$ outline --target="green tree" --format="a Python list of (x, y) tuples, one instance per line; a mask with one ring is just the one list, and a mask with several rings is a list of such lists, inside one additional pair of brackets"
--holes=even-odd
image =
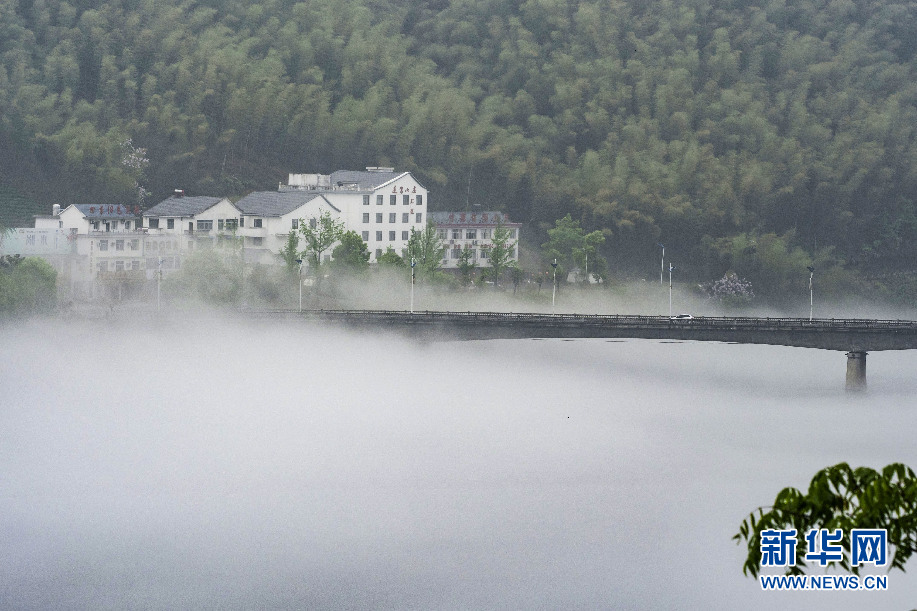
[(322, 256), (334, 243), (339, 241), (344, 233), (343, 222), (332, 217), (329, 211), (323, 211), (317, 219), (311, 219), (307, 223), (300, 219), (299, 229), (305, 244), (302, 254), (308, 256), (310, 264), (314, 269), (314, 273), (319, 277), (318, 272), (322, 262)]
[(850, 564), (850, 528), (887, 529), (889, 548), (893, 549), (889, 567), (904, 570), (904, 564), (917, 549), (917, 476), (908, 466), (898, 463), (890, 464), (879, 471), (866, 467), (852, 468), (845, 462), (818, 471), (811, 481), (807, 494), (789, 486), (779, 492), (771, 508), (759, 507), (742, 522), (734, 540), (747, 545), (748, 552), (742, 573), (756, 577), (761, 569), (761, 547), (760, 532), (769, 529), (781, 530), (796, 529), (796, 565), (788, 567), (787, 574), (803, 574), (807, 549), (805, 535), (812, 529), (844, 530), (842, 545), (847, 552), (840, 562), (842, 568), (857, 574), (859, 568)]
[(488, 262), (489, 266), (488, 275), (493, 279), (495, 287), (499, 284), (505, 271), (515, 265), (514, 259), (513, 259), (517, 242), (511, 240), (512, 231), (503, 224), (502, 220), (498, 220), (498, 223), (493, 232), (491, 242), (491, 246), (488, 250)]
[(370, 255), (366, 243), (362, 240), (361, 236), (354, 231), (347, 231), (340, 237), (340, 243), (332, 250), (333, 264), (337, 267), (353, 272), (360, 272), (368, 269), (368, 262)]
[(298, 261), (302, 259), (299, 250), (299, 233), (296, 231), (289, 231), (285, 246), (281, 250), (279, 254), (283, 261), (289, 273), (298, 273), (299, 267)]
[(377, 260), (378, 264), (383, 267), (400, 268), (404, 268), (406, 264), (403, 258), (397, 254), (390, 245), (381, 255)]
[(57, 306), (57, 272), (46, 260), (36, 257), (24, 257), (7, 255), (0, 257), (0, 315), (15, 315), (50, 312)]
[(421, 278), (430, 279), (434, 277), (441, 264), (446, 247), (431, 219), (422, 231), (417, 231), (412, 227), (404, 258), (407, 263), (413, 258), (416, 264), (415, 270), (420, 272)]
[(569, 214), (555, 222), (555, 226), (547, 231), (549, 240), (542, 245), (544, 259), (548, 261), (558, 260), (559, 269), (570, 270), (577, 266), (585, 278), (587, 267), (589, 275), (601, 277), (607, 267), (607, 263), (597, 250), (606, 241), (603, 232), (598, 230), (586, 234), (580, 225), (580, 221), (575, 221)]
[(473, 256), (473, 249), (464, 249), (460, 251), (457, 263), (457, 267), (460, 273), (460, 281), (462, 286), (468, 286), (474, 281), (474, 272), (476, 265)]

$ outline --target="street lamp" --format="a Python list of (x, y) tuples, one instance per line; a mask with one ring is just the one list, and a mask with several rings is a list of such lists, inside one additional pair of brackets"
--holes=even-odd
[(413, 310), (414, 297), (415, 270), (416, 262), (414, 256), (411, 259), (411, 281), (410, 304), (410, 311), (413, 315), (414, 309)]
[(657, 242), (657, 246), (661, 247), (662, 251), (661, 261), (660, 276), (660, 286), (663, 286), (664, 264), (664, 254), (665, 248), (663, 244)]
[(675, 268), (670, 261), (669, 270), (669, 317), (671, 318), (673, 314), (672, 305), (672, 273)]
[(809, 285), (810, 293), (810, 313), (809, 320), (812, 321), (813, 320), (814, 300), (813, 285), (814, 267), (808, 266), (807, 268), (810, 273)]
[(553, 271), (553, 279), (552, 302), (552, 314), (556, 313), (555, 312), (556, 290), (557, 285), (556, 280), (557, 259), (555, 258), (551, 264)]
[(303, 284), (302, 277), (302, 271), (303, 259), (297, 259), (296, 261), (299, 266), (298, 270), (299, 276), (299, 312), (302, 313), (302, 288)]

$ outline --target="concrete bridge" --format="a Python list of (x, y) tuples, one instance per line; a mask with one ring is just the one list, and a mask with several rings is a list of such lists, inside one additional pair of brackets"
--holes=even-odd
[(361, 310), (308, 310), (304, 311), (277, 310), (271, 311), (246, 312), (247, 316), (271, 318), (283, 317), (363, 329), (398, 331), (427, 341), (544, 338), (633, 338), (708, 341), (779, 345), (843, 351), (847, 354), (847, 390), (864, 390), (866, 386), (866, 354), (871, 351), (916, 349), (917, 345), (917, 321), (850, 319), (753, 318), (698, 317), (685, 320), (676, 320), (660, 316), (598, 315), (478, 312), (420, 312)]

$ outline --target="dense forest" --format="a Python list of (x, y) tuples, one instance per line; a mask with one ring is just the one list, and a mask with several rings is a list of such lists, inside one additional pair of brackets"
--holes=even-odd
[(274, 188), (290, 172), (321, 172), (383, 164), (413, 172), (431, 191), (436, 209), (503, 209), (537, 233), (570, 212), (588, 230), (604, 230), (605, 250), (612, 267), (637, 269), (653, 259), (661, 241), (674, 258), (694, 262), (694, 276), (723, 273), (723, 257), (770, 239), (786, 250), (870, 273), (912, 270), (917, 260), (917, 2), (904, 0), (332, 0), (186, 0), (178, 4), (160, 0), (0, 0), (0, 186), (40, 204), (97, 201), (154, 203), (178, 186), (196, 194), (239, 196), (252, 189)]

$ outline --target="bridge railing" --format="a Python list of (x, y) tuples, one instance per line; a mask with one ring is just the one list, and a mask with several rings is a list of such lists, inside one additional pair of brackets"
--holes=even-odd
[[(500, 312), (418, 311), (414, 312), (383, 310), (308, 310), (303, 312), (303, 316), (334, 320), (409, 322), (431, 321), (465, 323), (503, 323), (511, 321), (523, 324), (585, 325), (594, 326), (598, 325), (668, 327), (731, 328), (797, 330), (851, 330), (917, 330), (917, 322), (905, 320), (839, 319), (813, 319), (782, 317), (707, 317), (701, 316), (690, 319), (671, 319), (665, 316), (637, 315), (557, 314)], [(260, 310), (248, 312), (255, 314), (298, 314), (296, 310)]]

